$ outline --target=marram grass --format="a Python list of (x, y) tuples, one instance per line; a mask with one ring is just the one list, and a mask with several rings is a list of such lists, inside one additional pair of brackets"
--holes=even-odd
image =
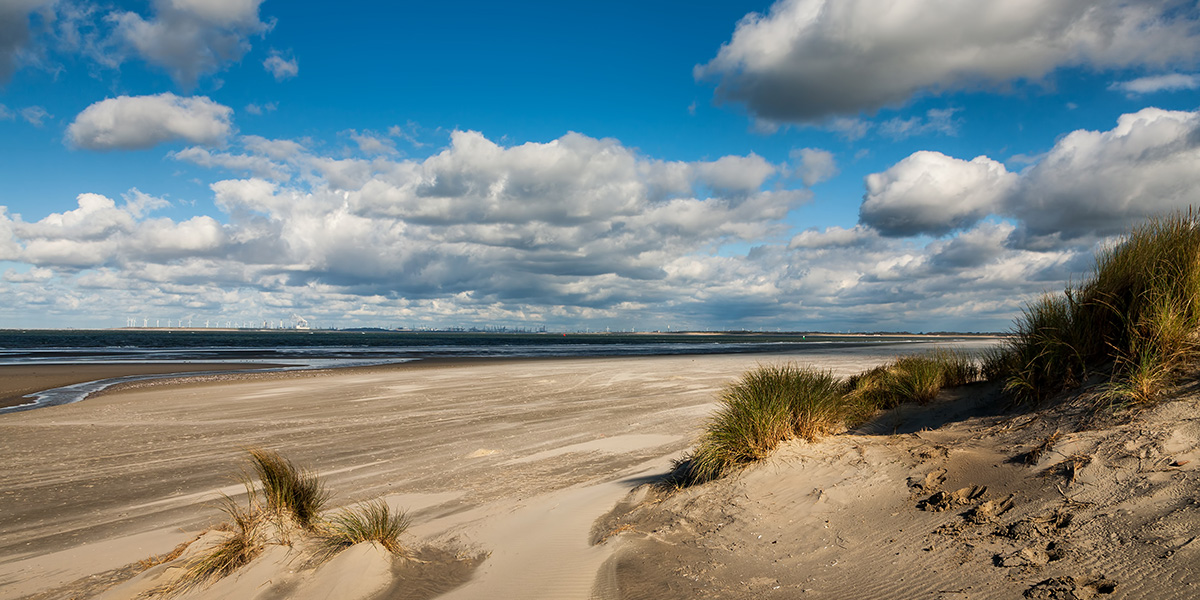
[(323, 482), (314, 474), (298, 467), (275, 451), (253, 448), (248, 450), (251, 468), (259, 483), (244, 470), (240, 478), (246, 487), (246, 498), (244, 506), (228, 496), (222, 495), (220, 508), (228, 517), (223, 526), (229, 533), (225, 538), (185, 564), (182, 576), (172, 583), (154, 590), (152, 595), (171, 596), (225, 577), (251, 562), (269, 544), (292, 545), (292, 535), (314, 536), (326, 558), (344, 548), (360, 542), (374, 541), (396, 555), (404, 553), (398, 537), (408, 528), (409, 522), (404, 512), (394, 511), (382, 500), (368, 501), (356, 509), (344, 509), (327, 520), (320, 514), (329, 497)]
[(185, 563), (183, 574), (177, 581), (153, 591), (159, 595), (174, 595), (227, 576), (249, 563), (262, 552), (268, 540), (266, 519), (253, 485), (247, 485), (247, 498), (245, 507), (227, 495), (222, 495), (220, 508), (228, 518), (226, 522), (230, 534), (202, 554)]
[(315, 474), (298, 468), (289, 460), (274, 451), (258, 448), (251, 448), (246, 451), (250, 454), (252, 468), (262, 484), (262, 493), (266, 509), (274, 515), (291, 519), (302, 528), (311, 529), (329, 497), (323, 483)]
[(409, 528), (409, 520), (403, 511), (393, 511), (383, 499), (377, 499), (365, 503), (354, 509), (343, 509), (323, 523), (321, 529), (321, 540), (327, 552), (331, 554), (358, 543), (367, 542), (376, 542), (393, 554), (403, 554), (404, 549), (398, 538)]
[(667, 483), (679, 486), (694, 485), (722, 477), (768, 456), (781, 443), (794, 437), (814, 442), (823, 435), (865, 422), (877, 411), (910, 402), (927, 403), (943, 388), (968, 383), (978, 378), (978, 369), (973, 358), (965, 354), (940, 350), (929, 354), (897, 358), (892, 362), (845, 380), (836, 377), (830, 372), (792, 364), (760, 366), (742, 375), (740, 379), (726, 388), (719, 399), (720, 407), (707, 424), (696, 447), (678, 463)]
[(1097, 376), (1108, 380), (1102, 397), (1116, 405), (1151, 404), (1174, 380), (1181, 368), (1195, 357), (1197, 333), (1200, 329), (1200, 215), (1190, 210), (1151, 220), (1133, 230), (1119, 243), (1099, 253), (1091, 277), (1057, 295), (1047, 295), (1029, 304), (1014, 325), (1013, 334), (1003, 352), (989, 357), (984, 366), (990, 379), (1004, 382), (1006, 391), (1016, 404), (1037, 404), (1064, 390), (1074, 388)]

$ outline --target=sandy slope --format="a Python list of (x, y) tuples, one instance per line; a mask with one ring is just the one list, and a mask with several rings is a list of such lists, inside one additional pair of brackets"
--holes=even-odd
[[(1200, 598), (1200, 396), (1192, 393), (1156, 408), (1132, 422), (1089, 429), (1078, 404), (1030, 415), (993, 414), (995, 390), (973, 385), (928, 407), (886, 415), (866, 429), (813, 444), (791, 443), (771, 459), (733, 479), (710, 483), (657, 501), (622, 507), (598, 523), (598, 530), (621, 531), (622, 547), (607, 565), (617, 581), (615, 598), (939, 598)], [(1058, 430), (1047, 450), (1028, 466), (1024, 457)]]

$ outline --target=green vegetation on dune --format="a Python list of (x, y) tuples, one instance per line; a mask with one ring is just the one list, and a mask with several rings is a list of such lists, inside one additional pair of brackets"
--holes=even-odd
[(1096, 375), (1108, 380), (1106, 398), (1116, 404), (1129, 405), (1152, 403), (1196, 352), (1196, 334), (1200, 327), (1200, 216), (1190, 211), (1156, 219), (1136, 228), (1118, 244), (1098, 255), (1092, 277), (1078, 285), (1069, 286), (1062, 294), (1046, 295), (1029, 305), (1014, 326), (1014, 332), (1004, 349), (990, 357), (986, 369), (993, 378), (1004, 382), (1006, 391), (1017, 404), (1039, 404), (1060, 392), (1081, 385)]
[(323, 557), (327, 558), (345, 548), (361, 542), (377, 542), (392, 554), (401, 555), (405, 551), (399, 539), (409, 525), (404, 511), (394, 511), (381, 499), (372, 500), (355, 509), (347, 508), (329, 518), (322, 516), (321, 511), (329, 497), (322, 480), (311, 472), (298, 467), (275, 451), (258, 448), (247, 449), (252, 470), (259, 482), (244, 472), (240, 478), (246, 487), (246, 499), (244, 505), (223, 494), (220, 508), (229, 518), (219, 529), (228, 532), (223, 538), (186, 563), (181, 577), (153, 591), (153, 595), (169, 596), (209, 583), (231, 574), (252, 561), (269, 544), (293, 545), (293, 535), (304, 535), (315, 539)]
[(247, 449), (251, 459), (251, 465), (262, 486), (265, 509), (278, 519), (289, 519), (303, 529), (312, 529), (329, 496), (321, 480), (313, 473), (297, 468), (293, 463), (276, 452), (259, 448)]
[(375, 542), (394, 554), (403, 554), (403, 548), (399, 542), (399, 537), (409, 527), (409, 521), (405, 513), (392, 511), (388, 504), (380, 498), (363, 504), (356, 509), (344, 509), (326, 521), (322, 528), (321, 539), (330, 554), (360, 542)]
[(780, 443), (793, 438), (815, 441), (825, 434), (862, 423), (879, 410), (908, 402), (928, 403), (943, 387), (964, 384), (977, 379), (978, 369), (969, 355), (942, 350), (930, 354), (897, 358), (892, 362), (845, 380), (835, 377), (831, 372), (793, 365), (764, 365), (746, 373), (736, 382), (725, 389), (720, 398), (721, 406), (708, 423), (696, 448), (678, 463), (668, 482), (678, 486), (694, 485), (721, 477), (768, 456)]
[(796, 366), (759, 366), (728, 387), (720, 398), (721, 407), (709, 421), (695, 449), (678, 463), (666, 483), (677, 486), (693, 485), (719, 478), (766, 457), (782, 442), (796, 437), (812, 441), (831, 431), (860, 424), (881, 410), (912, 402), (925, 403), (934, 399), (941, 390), (983, 379), (999, 383), (1015, 406), (1037, 406), (1062, 392), (1099, 379), (1102, 393), (1097, 396), (1109, 406), (1136, 406), (1154, 402), (1196, 356), (1200, 321), (1200, 216), (1191, 210), (1152, 220), (1132, 230), (1123, 240), (1098, 254), (1092, 277), (1057, 294), (1047, 294), (1028, 304), (1015, 322), (1011, 336), (1001, 345), (985, 353), (980, 360), (965, 354), (941, 350), (925, 355), (903, 357), (840, 381), (829, 373)]

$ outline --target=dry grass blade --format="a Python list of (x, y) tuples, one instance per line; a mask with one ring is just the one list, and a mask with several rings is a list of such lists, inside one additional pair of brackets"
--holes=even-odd
[(253, 469), (261, 483), (264, 500), (267, 509), (276, 515), (289, 517), (302, 528), (311, 529), (314, 525), (329, 497), (322, 481), (314, 474), (298, 469), (293, 463), (276, 452), (259, 448), (252, 448), (247, 450), (250, 455)]
[(1045, 453), (1050, 450), (1057, 441), (1062, 433), (1056, 429), (1053, 433), (1049, 435), (1037, 446), (1025, 454), (1023, 461), (1024, 465), (1035, 465)]
[(221, 509), (229, 518), (230, 532), (228, 536), (206, 552), (185, 564), (183, 576), (168, 586), (155, 590), (156, 594), (173, 595), (227, 576), (253, 560), (263, 550), (266, 540), (265, 528), (266, 521), (252, 486), (247, 486), (248, 497), (245, 508), (230, 497), (222, 494)]
[(393, 511), (383, 499), (377, 499), (365, 503), (354, 509), (343, 509), (322, 525), (321, 539), (329, 554), (361, 542), (376, 542), (393, 554), (401, 555), (405, 551), (398, 538), (409, 528), (409, 520), (403, 511)]

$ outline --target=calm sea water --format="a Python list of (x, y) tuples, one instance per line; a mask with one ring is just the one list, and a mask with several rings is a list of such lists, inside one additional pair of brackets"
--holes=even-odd
[[(699, 334), (575, 334), (547, 333), (541, 334), (430, 332), (264, 331), (132, 330), (0, 330), (0, 364), (95, 364), (128, 362), (183, 363), (262, 363), (265, 370), (300, 369), (376, 365), (432, 358), (468, 358), (577, 357), (757, 353), (805, 355), (873, 351), (908, 353), (934, 345), (928, 337), (895, 335), (863, 336), (739, 333)], [(120, 382), (166, 376), (140, 376), (111, 379), (47, 391), (37, 395), (31, 404), (0, 409), (0, 413), (79, 401), (93, 392)], [(940, 339), (936, 343), (955, 341), (954, 337)]]
[(928, 343), (928, 338), (916, 336), (857, 336), (738, 333), (702, 334), (511, 334), (436, 332), (254, 331), (78, 330), (0, 330), (0, 364), (40, 362), (243, 361), (271, 362), (342, 361), (390, 362), (423, 358), (480, 357), (541, 357), (618, 356), (826, 351), (837, 348)]

